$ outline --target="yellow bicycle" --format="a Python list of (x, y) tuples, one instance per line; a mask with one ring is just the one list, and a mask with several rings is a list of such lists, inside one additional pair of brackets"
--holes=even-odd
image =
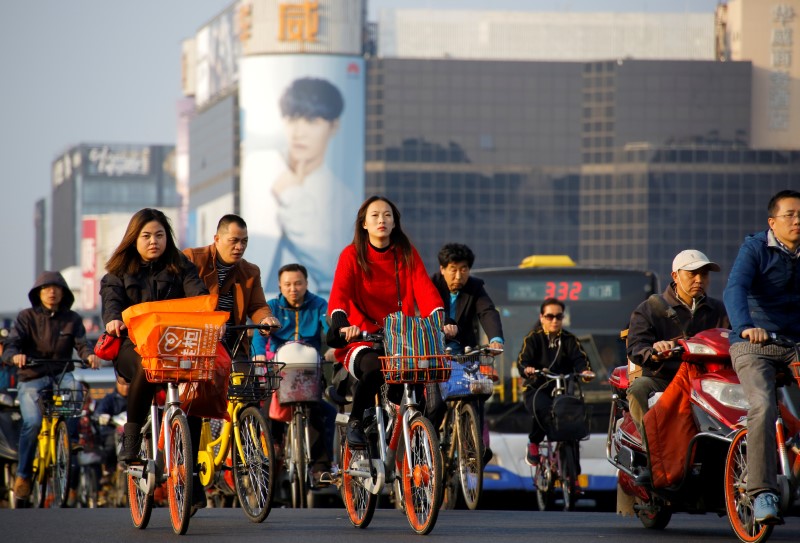
[[(260, 523), (267, 517), (271, 509), (274, 475), (274, 446), (268, 423), (260, 408), (260, 402), (279, 387), (281, 362), (235, 361), (235, 354), (248, 329), (263, 330), (270, 329), (269, 325), (229, 325), (228, 330), (241, 332), (231, 352), (233, 361), (228, 392), (228, 420), (223, 423), (219, 437), (208, 442), (198, 453), (198, 470), (201, 483), (206, 486), (225, 476), (227, 484), (235, 489), (240, 506), (250, 521)], [(210, 423), (207, 418), (204, 422), (204, 435), (210, 435)]]
[(38, 437), (37, 447), (33, 465), (31, 503), (37, 507), (66, 507), (70, 481), (70, 469), (72, 461), (72, 451), (66, 419), (80, 417), (83, 405), (82, 389), (61, 387), (67, 369), (74, 363), (84, 367), (84, 361), (77, 359), (30, 359), (27, 363), (27, 367), (35, 367), (39, 364), (56, 362), (63, 364), (63, 369), (58, 376), (53, 376), (54, 385), (40, 391), (40, 406), (43, 417), (42, 424)]

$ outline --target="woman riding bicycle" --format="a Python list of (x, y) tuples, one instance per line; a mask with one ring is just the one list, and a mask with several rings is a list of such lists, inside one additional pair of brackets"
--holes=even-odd
[[(196, 296), (208, 294), (208, 290), (198, 274), (197, 269), (176, 246), (172, 228), (165, 214), (158, 209), (146, 208), (135, 213), (131, 219), (121, 242), (106, 264), (106, 273), (101, 282), (102, 315), (106, 333), (120, 338), (126, 327), (122, 320), (122, 312), (129, 307), (139, 303)], [(145, 423), (157, 385), (147, 381), (140, 356), (135, 350), (132, 342), (126, 335), (123, 339), (117, 358), (113, 361), (116, 373), (130, 382), (127, 407), (127, 419), (118, 460), (128, 463), (138, 462), (141, 443), (141, 427)], [(193, 454), (196, 458), (200, 434), (200, 420), (190, 416), (190, 426)], [(206, 501), (203, 488), (198, 478), (193, 488), (192, 504)]]
[(528, 448), (525, 460), (531, 467), (539, 464), (539, 444), (546, 434), (547, 427), (552, 424), (550, 412), (553, 401), (551, 393), (555, 383), (535, 374), (536, 369), (548, 369), (553, 372), (567, 374), (574, 373), (578, 374), (591, 369), (588, 358), (576, 336), (562, 328), (565, 308), (563, 302), (554, 298), (548, 298), (541, 304), (539, 322), (524, 339), (517, 363), (520, 373), (526, 377), (523, 401), (526, 408), (533, 416)]
[[(74, 296), (62, 275), (57, 272), (45, 271), (38, 277), (28, 296), (32, 307), (20, 312), (10, 333), (5, 342), (2, 360), (18, 367), (18, 398), (23, 422), (19, 441), (17, 474), (14, 486), (15, 498), (19, 500), (27, 499), (31, 491), (32, 464), (35, 456), (37, 439), (42, 423), (42, 415), (38, 403), (40, 390), (53, 386), (54, 378), (74, 368), (64, 368), (63, 363), (56, 362), (40, 364), (33, 368), (25, 368), (29, 359), (67, 360), (72, 358), (73, 348), (81, 358), (90, 362), (94, 370), (100, 367), (100, 359), (94, 355), (86, 340), (86, 332), (81, 316), (70, 309), (74, 301)], [(60, 384), (62, 388), (75, 388), (75, 382), (71, 373), (65, 373)]]
[(415, 316), (417, 305), (422, 316), (435, 316), (437, 328), (442, 329), (444, 322), (442, 300), (432, 283), (418, 253), (402, 230), (399, 211), (393, 203), (384, 197), (372, 196), (361, 205), (355, 223), (353, 243), (345, 248), (340, 254), (331, 291), (328, 309), (331, 321), (328, 345), (341, 346), (336, 353), (336, 359), (342, 360), (350, 373), (358, 379), (353, 395), (352, 409), (348, 425), (347, 440), (351, 448), (365, 448), (366, 440), (362, 426), (362, 417), (365, 409), (370, 406), (384, 381), (378, 352), (371, 342), (354, 342), (343, 346), (342, 340), (349, 342), (359, 337), (362, 331), (373, 333), (381, 329), (381, 323), (388, 314), (399, 311), (408, 316)]

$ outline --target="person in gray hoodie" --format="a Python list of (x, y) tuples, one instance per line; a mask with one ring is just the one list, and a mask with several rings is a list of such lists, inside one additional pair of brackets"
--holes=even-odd
[[(2, 359), (4, 363), (12, 364), (18, 368), (18, 397), (23, 422), (20, 436), (17, 472), (14, 487), (15, 498), (22, 500), (30, 496), (32, 468), (37, 438), (42, 424), (42, 415), (38, 405), (40, 391), (53, 385), (55, 379), (64, 373), (59, 388), (76, 388), (76, 382), (71, 372), (74, 368), (72, 362), (66, 364), (58, 360), (73, 359), (73, 350), (94, 369), (98, 369), (101, 362), (86, 340), (86, 332), (81, 315), (70, 309), (74, 302), (74, 296), (62, 275), (53, 271), (45, 271), (37, 279), (28, 296), (32, 306), (20, 312), (5, 344)], [(30, 367), (26, 364), (31, 360), (49, 360)]]

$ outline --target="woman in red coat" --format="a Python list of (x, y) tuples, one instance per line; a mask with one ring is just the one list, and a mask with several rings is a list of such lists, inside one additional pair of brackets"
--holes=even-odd
[[(360, 206), (355, 224), (353, 243), (341, 252), (333, 281), (328, 308), (331, 321), (331, 336), (342, 338), (348, 342), (358, 338), (362, 331), (373, 333), (381, 330), (386, 315), (399, 311), (409, 316), (417, 315), (434, 316), (440, 329), (445, 323), (442, 300), (430, 279), (418, 253), (402, 230), (399, 211), (393, 203), (384, 197), (372, 196)], [(349, 372), (357, 378), (347, 435), (349, 445), (354, 448), (365, 448), (366, 441), (361, 422), (365, 408), (370, 407), (383, 382), (378, 352), (367, 342), (353, 342), (338, 350), (336, 359), (343, 360)]]

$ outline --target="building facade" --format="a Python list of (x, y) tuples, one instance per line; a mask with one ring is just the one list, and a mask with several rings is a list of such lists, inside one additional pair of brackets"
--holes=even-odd
[[(476, 267), (514, 266), (529, 254), (568, 254), (582, 265), (632, 267), (653, 270), (666, 280), (674, 254), (688, 246), (702, 250), (728, 270), (744, 235), (765, 228), (767, 199), (779, 189), (800, 186), (799, 138), (792, 139), (792, 120), (781, 139), (764, 138), (760, 79), (763, 61), (746, 36), (770, 36), (770, 62), (786, 58), (781, 47), (792, 46), (793, 0), (765, 8), (757, 2), (734, 0), (728, 4), (726, 25), (720, 26), (720, 15), (518, 14), (514, 13), (398, 10), (380, 15), (378, 25), (346, 27), (364, 40), (366, 88), (364, 152), (360, 156), (355, 136), (333, 154), (352, 163), (364, 159), (364, 195), (384, 194), (399, 205), (404, 225), (432, 272), (440, 245), (452, 241), (469, 243), (477, 255)], [(338, 46), (354, 56), (360, 45), (344, 32), (332, 31), (333, 42), (308, 37), (336, 11), (323, 6), (309, 19), (312, 3), (253, 0), (234, 3), (226, 19), (240, 38), (240, 45), (187, 47), (185, 58), (198, 60), (186, 78), (210, 88), (195, 91), (199, 106), (191, 124), (189, 229), (210, 239), (208, 231), (223, 212), (240, 212), (247, 218), (278, 213), (267, 205), (270, 195), (241, 189), (243, 172), (257, 173), (262, 166), (246, 165), (248, 144), (241, 138), (267, 92), (276, 94), (258, 78), (267, 72), (280, 77)], [(776, 93), (766, 105), (796, 112), (795, 103)], [(266, 275), (275, 270), (259, 249), (249, 254)], [(231, 76), (199, 77), (210, 66), (222, 66)], [(712, 283), (712, 295), (722, 293), (725, 273)], [(209, 60), (238, 48), (242, 51), (224, 62)], [(202, 31), (194, 39), (203, 41), (226, 32)], [(352, 224), (339, 227), (343, 241), (352, 237)], [(537, 50), (536, 39), (562, 29)], [(357, 18), (358, 5), (336, 16)], [(285, 19), (286, 10), (297, 10), (293, 22)], [(729, 54), (719, 55), (727, 35)], [(600, 39), (619, 29), (614, 41)], [(247, 136), (258, 144), (258, 132)], [(283, 123), (279, 115), (270, 124)]]
[[(44, 220), (37, 223), (37, 229), (44, 233), (43, 241), (37, 244), (37, 275), (44, 269), (60, 270), (76, 294), (76, 309), (91, 311), (98, 309), (96, 292), (89, 292), (85, 279), (91, 276), (93, 281), (102, 276), (104, 260), (98, 267), (96, 260), (97, 239), (104, 236), (102, 230), (93, 229), (87, 230), (86, 217), (114, 214), (126, 217), (114, 245), (119, 243), (130, 215), (146, 206), (170, 210), (178, 205), (175, 177), (174, 145), (110, 144), (81, 144), (70, 148), (52, 162), (50, 213), (41, 212), (41, 216), (50, 218), (49, 224)], [(85, 270), (94, 270), (90, 275)]]

